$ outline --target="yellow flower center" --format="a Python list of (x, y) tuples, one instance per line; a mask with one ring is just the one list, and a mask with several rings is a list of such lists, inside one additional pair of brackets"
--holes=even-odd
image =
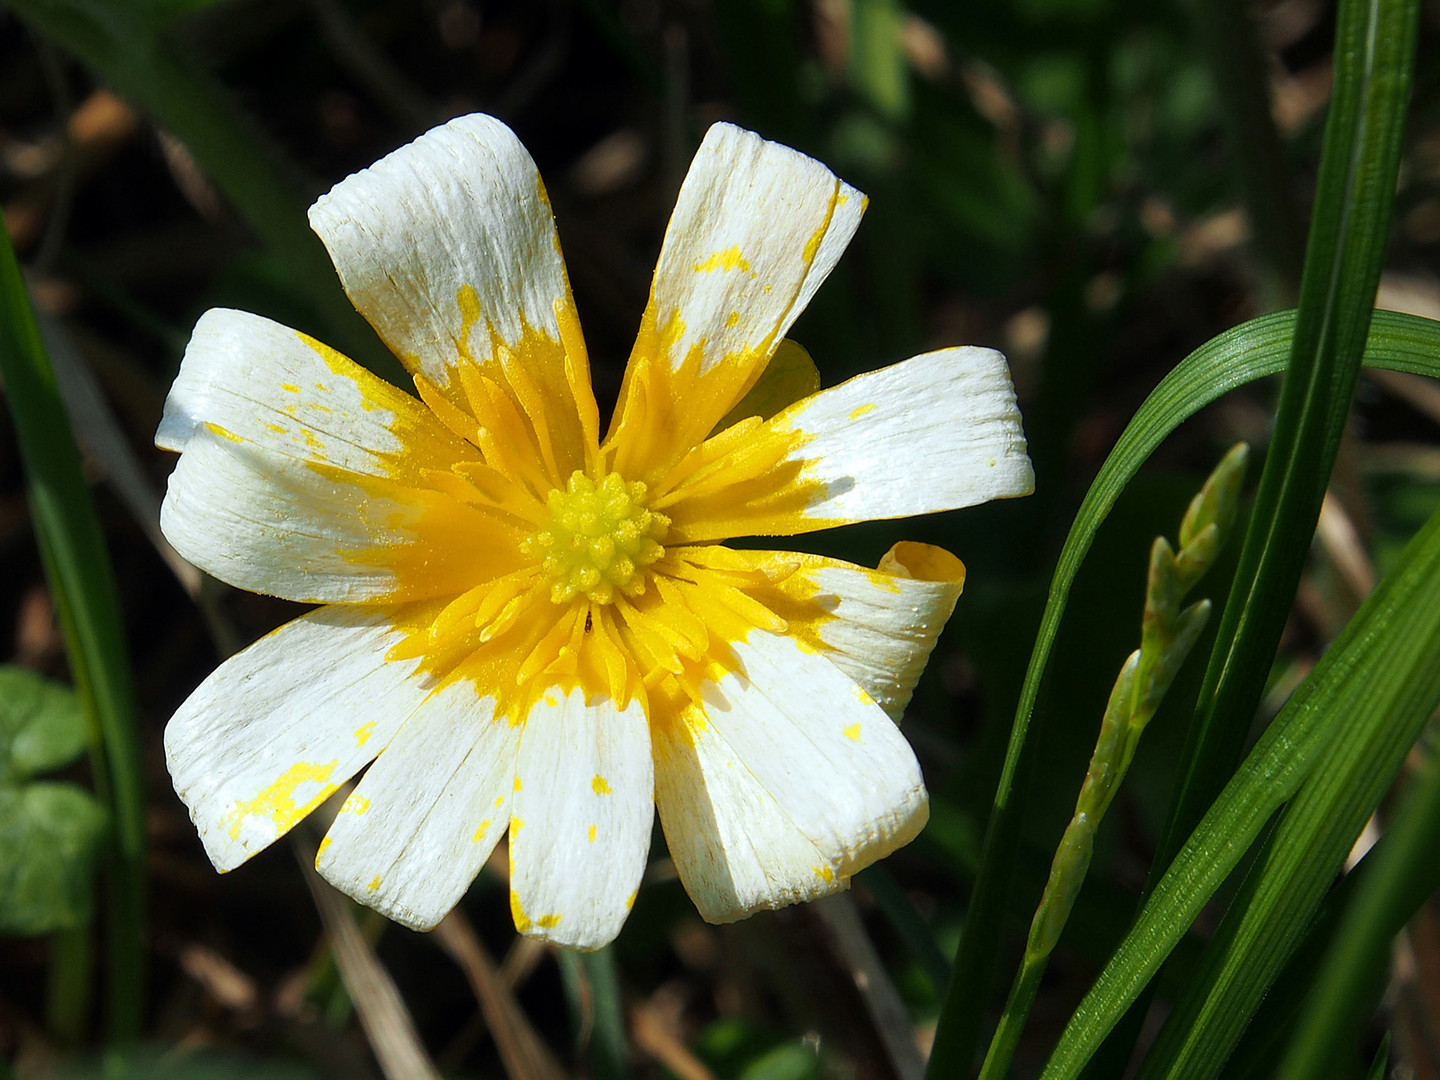
[(524, 553), (537, 559), (552, 580), (550, 600), (562, 605), (582, 594), (597, 604), (610, 604), (618, 590), (628, 596), (638, 596), (645, 591), (645, 569), (664, 554), (663, 544), (671, 519), (645, 507), (646, 485), (640, 481), (626, 482), (618, 473), (610, 473), (598, 482), (578, 470), (571, 475), (564, 489), (553, 489), (546, 498), (551, 521), (521, 544)]

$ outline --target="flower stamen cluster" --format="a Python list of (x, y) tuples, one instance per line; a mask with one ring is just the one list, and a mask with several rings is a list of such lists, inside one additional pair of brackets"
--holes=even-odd
[(582, 594), (596, 604), (611, 604), (617, 591), (633, 598), (643, 594), (647, 580), (643, 570), (661, 558), (670, 518), (645, 506), (646, 485), (639, 481), (626, 482), (618, 473), (609, 473), (598, 482), (577, 469), (570, 477), (565, 488), (552, 490), (546, 498), (551, 521), (521, 544), (522, 553), (539, 559), (544, 572), (553, 579), (549, 597), (554, 604), (565, 604)]

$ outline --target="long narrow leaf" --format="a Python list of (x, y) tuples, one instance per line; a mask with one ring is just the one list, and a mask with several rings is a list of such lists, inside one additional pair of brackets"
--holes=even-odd
[[(969, 1068), (986, 1007), (994, 962), (1003, 936), (1000, 930), (1020, 832), (1019, 776), (1033, 748), (1028, 744), (1029, 724), (1074, 580), (1099, 530), (1122, 491), (1165, 438), (1198, 411), (1235, 388), (1283, 370), (1289, 354), (1296, 313), (1282, 312), (1251, 320), (1217, 336), (1190, 354), (1164, 378), (1133, 416), (1087, 492), (1059, 556), (1028, 667), (995, 800), (965, 932), (932, 1053), (929, 1076), (960, 1076)], [(1375, 311), (1363, 355), (1367, 366), (1440, 377), (1440, 323), (1394, 312)]]
[(95, 724), (90, 748), (96, 781), (112, 813), (113, 852), (109, 867), (109, 1024), (112, 1037), (125, 1040), (139, 1035), (144, 983), (145, 810), (142, 767), (127, 657), (111, 565), (81, 467), (81, 461), (6, 229), (0, 221), (0, 374), (13, 420), (28, 483), (30, 509), (78, 692)]
[(1361, 364), (1388, 234), (1414, 59), (1419, 0), (1346, 0), (1341, 5), (1335, 53), (1335, 78), (1290, 358), (1277, 407), (1274, 431), (1229, 598), (1222, 616), (1184, 756), (1185, 770), (1156, 857), (1156, 869), (1162, 870), (1180, 837), (1187, 835), (1234, 768), (1263, 690), (1304, 566)]
[[(1440, 520), (1438, 513), (1412, 541), (1394, 569), (1388, 574), (1272, 724), (1182, 848), (1127, 936), (1073, 1017), (1042, 1076), (1047, 1080), (1074, 1077), (1264, 828), (1271, 815), (1292, 798), (1311, 774), (1321, 777), (1296, 804), (1302, 819), (1313, 819), (1318, 805), (1351, 803), (1351, 813), (1383, 792), (1386, 768), (1396, 764), (1440, 699)], [(1302, 861), (1297, 845), (1284, 843), (1284, 822), (1267, 852)], [(1331, 796), (1335, 786), (1321, 770), (1331, 769), (1354, 789), (1348, 798)], [(1355, 771), (1364, 769), (1369, 780), (1362, 782)]]
[(1434, 855), (1440, 848), (1440, 768), (1433, 764), (1408, 795), (1400, 812), (1387, 832), (1383, 849), (1371, 853), (1376, 862), (1350, 904), (1315, 980), (1292, 1044), (1276, 1075), (1281, 1080), (1322, 1080), (1329, 1075), (1334, 1062), (1356, 1051), (1360, 1031), (1390, 957), (1390, 942), (1420, 906), (1440, 885), (1440, 862)]

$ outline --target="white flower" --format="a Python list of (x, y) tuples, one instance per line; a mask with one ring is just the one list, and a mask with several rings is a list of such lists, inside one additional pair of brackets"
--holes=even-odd
[(961, 562), (937, 547), (899, 544), (875, 571), (812, 555), (732, 550), (717, 541), (943, 510), (1030, 492), (1033, 479), (1004, 358), (989, 349), (943, 349), (813, 394), (813, 364), (782, 336), (836, 262), (859, 222), (865, 198), (815, 161), (727, 124), (710, 129), (678, 197), (610, 431), (602, 440), (584, 347), (546, 194), (529, 155), (503, 124), (477, 114), (447, 123), (336, 186), (309, 213), (352, 300), (414, 377), (418, 401), (308, 337), (251, 314), (213, 309), (197, 324), (155, 441), (180, 454), (161, 516), (166, 537), (189, 560), (233, 586), (320, 605), (221, 665), (182, 706), (165, 731), (169, 768), (215, 866), (227, 871), (273, 842), (373, 759), (322, 843), (316, 866), (336, 887), (408, 926), (429, 929), (456, 903), (508, 828), (512, 907), (520, 931), (586, 949), (611, 941), (629, 912), (644, 869), (656, 808), (681, 879), (704, 917), (717, 922), (824, 894), (917, 834), (928, 812), (920, 768), (895, 724), (963, 583)]

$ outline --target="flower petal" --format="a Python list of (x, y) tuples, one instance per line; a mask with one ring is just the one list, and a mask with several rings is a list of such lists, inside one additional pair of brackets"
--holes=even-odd
[(787, 621), (789, 636), (820, 652), (871, 697), (895, 720), (899, 721), (938, 638), (962, 591), (966, 569), (959, 559), (943, 549), (923, 543), (900, 542), (887, 552), (876, 571), (822, 556), (784, 552), (754, 553), (755, 565), (773, 579), (773, 584), (752, 594)]
[(646, 715), (637, 701), (621, 712), (606, 697), (587, 705), (583, 691), (576, 688), (563, 696), (555, 689), (537, 704), (525, 722), (515, 776), (510, 829), (511, 901), (516, 928), (526, 934), (582, 949), (596, 949), (614, 939), (629, 912), (644, 869), (653, 818), (653, 772)]
[(416, 378), (423, 396), (432, 390), (484, 428), (496, 420), (491, 388), (497, 388), (526, 416), (524, 436), (558, 481), (591, 461), (599, 430), (587, 359), (548, 199), (532, 159), (512, 132), (495, 118), (477, 114), (451, 120), (340, 183), (311, 208), (309, 221), (326, 246), (351, 300)]
[(442, 686), (423, 703), (376, 760), (343, 805), (320, 848), (315, 866), (336, 888), (394, 920), (422, 932), (433, 928), (460, 900), (505, 831), (520, 729), (492, 716), (493, 701), (482, 700), (472, 683), (457, 679)]
[(704, 711), (694, 708), (654, 725), (657, 803), (668, 845), (682, 880), (703, 917), (714, 922), (730, 921), (758, 910), (811, 899), (845, 887), (851, 875), (912, 839), (924, 825), (929, 807), (919, 768), (909, 745), (880, 707), (830, 661), (790, 638), (757, 630), (732, 646), (742, 668), (702, 687)]
[(613, 447), (615, 469), (654, 486), (682, 455), (701, 442), (753, 384), (788, 329), (832, 269), (858, 226), (866, 198), (812, 158), (728, 124), (711, 126), (684, 181), (664, 239), (647, 306), (627, 370), (607, 446)]
[(692, 457), (705, 465), (656, 500), (656, 507), (671, 517), (670, 542), (695, 542), (747, 535), (789, 535), (852, 522), (933, 513), (1032, 492), (1034, 480), (1013, 389), (1003, 355), (987, 348), (959, 347), (929, 353), (853, 379), (794, 404), (713, 461), (702, 450)]
[(415, 677), (415, 661), (386, 662), (385, 653), (401, 636), (392, 624), (391, 612), (322, 607), (288, 623), (224, 662), (184, 702), (165, 729), (166, 761), (177, 793), (187, 805), (210, 859), (220, 871), (231, 870), (284, 834), (383, 749), (429, 691), (428, 680)]
[[(171, 477), (161, 513), (162, 532), (182, 556), (216, 577), (237, 587), (308, 603), (394, 603), (462, 593), (481, 581), (513, 571), (522, 559), (518, 547), (526, 531), (515, 522), (442, 491), (335, 468), (279, 453), (212, 424), (194, 430)], [(476, 565), (475, 550), (488, 552), (483, 565)]]
[(179, 373), (167, 397), (155, 444), (163, 449), (182, 453), (197, 430), (210, 423), (277, 453), (372, 476), (414, 478), (423, 468), (447, 470), (456, 462), (481, 460), (478, 451), (448, 430), (417, 400), (308, 336), (260, 316), (227, 309), (211, 309), (200, 318), (188, 344)]

